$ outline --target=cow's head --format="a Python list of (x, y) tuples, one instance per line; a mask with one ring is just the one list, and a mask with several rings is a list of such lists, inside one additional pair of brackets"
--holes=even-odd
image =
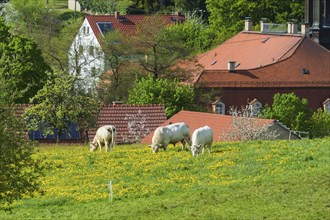
[(192, 156), (196, 157), (197, 155), (198, 157), (201, 145), (194, 145), (189, 148), (191, 148)]
[(97, 144), (92, 142), (90, 144), (90, 151), (95, 151), (97, 148)]
[(153, 153), (159, 152), (158, 151), (161, 146), (158, 144), (151, 144), (153, 145), (149, 145), (152, 149)]

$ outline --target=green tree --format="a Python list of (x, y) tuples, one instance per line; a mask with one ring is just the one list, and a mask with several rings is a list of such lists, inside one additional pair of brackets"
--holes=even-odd
[(262, 18), (266, 18), (271, 22), (285, 23), (291, 19), (296, 19), (299, 21), (303, 21), (303, 16), (304, 0), (286, 0), (282, 1), (272, 0), (238, 0), (234, 1), (230, 0), (206, 0), (207, 9), (210, 14), (209, 18), (210, 28), (218, 37), (215, 43), (216, 44), (220, 43), (243, 29), (243, 19), (250, 16), (254, 23), (258, 23)]
[(106, 103), (110, 103), (113, 101), (122, 101), (127, 100), (128, 90), (131, 86), (135, 75), (127, 71), (127, 66), (130, 66), (130, 61), (132, 60), (132, 56), (128, 53), (133, 51), (131, 49), (131, 44), (129, 40), (118, 31), (109, 31), (102, 40), (104, 55), (105, 53), (105, 69), (110, 71), (105, 72), (101, 77), (101, 81), (98, 87), (98, 91), (102, 98)]
[(30, 130), (38, 130), (39, 125), (41, 124), (44, 126), (44, 130), (45, 134), (53, 134), (53, 128), (56, 128), (58, 131), (56, 135), (56, 143), (59, 143), (59, 138), (64, 131), (65, 130), (69, 129), (69, 123), (74, 121), (77, 116), (77, 106), (74, 105), (73, 95), (74, 91), (75, 78), (69, 75), (62, 72), (54, 72), (54, 74), (49, 74), (49, 77), (43, 88), (30, 100), (34, 105), (26, 110), (26, 116), (29, 122)]
[[(87, 138), (88, 130), (96, 124), (98, 114), (101, 107), (101, 102), (91, 94), (85, 93), (85, 91), (76, 86), (76, 77), (67, 74), (61, 71), (55, 71), (54, 73), (50, 73), (47, 81), (42, 89), (31, 99), (31, 103), (34, 105), (26, 110), (25, 115), (29, 125), (29, 130), (38, 130), (41, 124), (43, 127), (44, 134), (54, 134), (54, 128), (57, 128), (56, 139), (56, 143), (59, 143), (60, 139), (59, 138), (64, 131), (69, 129), (70, 123), (76, 123), (80, 129), (83, 129), (86, 135), (85, 138)], [(85, 139), (85, 143), (89, 140)]]
[(37, 44), (26, 38), (10, 34), (8, 28), (0, 17), (0, 30), (1, 34), (0, 41), (0, 80), (6, 88), (10, 88), (11, 91), (21, 94), (15, 97), (15, 102), (22, 103), (28, 103), (29, 98), (33, 97), (42, 86), (47, 76), (45, 72), (50, 70), (49, 66), (45, 62), (41, 54), (41, 51), (37, 48)]
[(40, 160), (34, 157), (35, 149), (27, 138), (24, 138), (26, 135), (25, 127), (21, 119), (14, 114), (15, 106), (11, 104), (11, 97), (3, 96), (2, 92), (1, 90), (0, 97), (0, 177), (0, 209), (8, 209), (14, 201), (26, 196), (30, 196), (37, 192), (41, 192), (41, 184), (40, 177), (44, 175), (45, 166), (43, 166)]
[(182, 39), (178, 38), (177, 35), (171, 33), (171, 29), (167, 29), (163, 19), (158, 15), (148, 17), (141, 23), (137, 27), (136, 35), (134, 38), (134, 49), (135, 47), (140, 55), (139, 63), (147, 72), (152, 73), (155, 78), (157, 78), (161, 75), (166, 73), (173, 64), (179, 59), (186, 57), (191, 53), (191, 49), (186, 47), (186, 46)]
[(173, 38), (180, 39), (180, 43), (181, 41), (187, 48), (191, 48), (192, 52), (195, 54), (202, 52), (211, 47), (212, 43), (212, 41), (211, 40), (215, 37), (211, 35), (208, 29), (208, 25), (206, 23), (202, 18), (202, 16), (199, 16), (198, 13), (191, 13), (193, 14), (188, 14), (184, 23), (178, 25), (174, 25), (170, 27), (169, 28), (170, 34), (171, 34)]
[(293, 93), (283, 94), (278, 93), (274, 95), (274, 99), (273, 103), (271, 107), (266, 106), (262, 114), (265, 118), (276, 119), (293, 130), (300, 131), (307, 131), (309, 126), (310, 111), (309, 111), (307, 106), (308, 102), (307, 99), (301, 99)]
[(192, 108), (194, 96), (193, 87), (187, 85), (183, 85), (178, 82), (178, 80), (163, 79), (161, 78), (156, 79), (151, 76), (140, 79), (142, 80), (136, 79), (135, 83), (133, 87), (129, 92), (128, 103), (131, 104), (165, 104), (165, 113), (168, 118), (183, 109), (188, 109)]
[(318, 109), (317, 111), (312, 114), (310, 125), (311, 123), (310, 130), (310, 136), (313, 138), (322, 138), (328, 136), (330, 136), (330, 112), (326, 111), (321, 110), (323, 109)]
[(112, 13), (115, 11), (121, 12), (122, 13), (126, 13), (128, 7), (134, 3), (130, 0), (78, 0), (79, 4), (80, 3), (82, 10), (85, 10), (90, 11), (94, 13), (101, 13), (103, 14), (108, 13)]

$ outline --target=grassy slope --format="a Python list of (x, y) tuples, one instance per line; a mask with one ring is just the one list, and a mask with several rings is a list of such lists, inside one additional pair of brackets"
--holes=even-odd
[[(177, 148), (171, 148), (166, 152), (152, 154), (150, 149), (136, 145), (128, 146), (117, 146), (114, 151), (108, 154), (98, 152), (90, 153), (85, 147), (41, 147), (39, 156), (46, 156), (52, 167), (44, 181), (45, 196), (26, 199), (15, 206), (11, 214), (0, 211), (0, 218), (5, 219), (30, 218), (87, 219), (103, 218), (128, 219), (250, 219), (329, 219), (330, 213), (330, 139), (321, 140), (282, 141), (215, 144), (212, 154), (206, 154), (196, 158), (191, 157), (189, 152), (183, 151), (179, 152)], [(113, 180), (114, 199), (112, 203), (108, 202), (107, 185), (109, 179)]]

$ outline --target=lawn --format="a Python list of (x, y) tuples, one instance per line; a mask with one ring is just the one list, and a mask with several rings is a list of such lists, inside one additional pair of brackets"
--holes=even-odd
[[(89, 152), (88, 148), (83, 146), (38, 146), (38, 157), (44, 158), (44, 163), (51, 167), (42, 181), (45, 194), (23, 199), (15, 204), (11, 212), (0, 211), (0, 219), (33, 219), (37, 218), (56, 219), (210, 219), (330, 219), (330, 139), (317, 139), (315, 140), (287, 141), (258, 141), (239, 143), (214, 144), (212, 151), (196, 158), (192, 157), (189, 151), (181, 151), (179, 147), (169, 147), (166, 152), (162, 151), (156, 154), (152, 153), (150, 148), (144, 145), (117, 145), (112, 152)], [(112, 181), (113, 199), (109, 202), (109, 181)]]

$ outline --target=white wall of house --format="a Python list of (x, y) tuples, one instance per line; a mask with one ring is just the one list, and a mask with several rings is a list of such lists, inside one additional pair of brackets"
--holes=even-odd
[(80, 80), (80, 85), (84, 87), (87, 90), (94, 90), (99, 78), (100, 74), (104, 72), (104, 53), (101, 48), (101, 46), (92, 30), (90, 25), (86, 19), (85, 19), (76, 36), (72, 44), (69, 51), (69, 73), (78, 76)]
[(68, 9), (79, 11), (81, 11), (80, 2), (79, 4), (78, 0), (68, 0)]

